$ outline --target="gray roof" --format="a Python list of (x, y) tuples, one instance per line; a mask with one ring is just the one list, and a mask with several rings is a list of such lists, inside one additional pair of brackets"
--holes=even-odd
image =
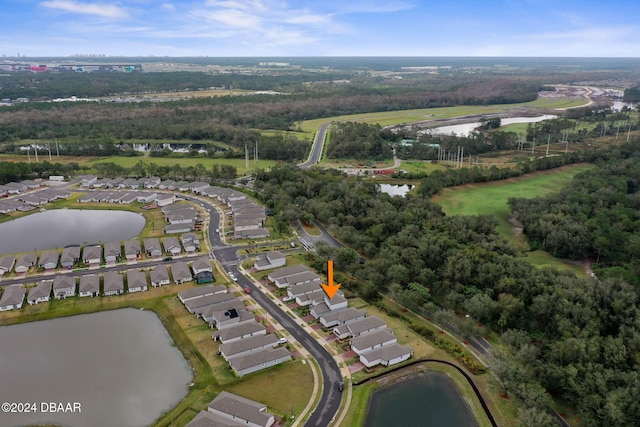
[(141, 248), (140, 241), (138, 240), (129, 240), (124, 242), (124, 248), (125, 254), (140, 254), (141, 252)]
[(3, 270), (8, 272), (12, 269), (15, 262), (15, 256), (13, 255), (6, 255), (1, 257), (0, 258), (0, 270)]
[(273, 334), (268, 334), (266, 335), (261, 335), (249, 337), (236, 341), (230, 343), (220, 344), (219, 349), (226, 357), (233, 357), (233, 355), (253, 349), (269, 346), (275, 346), (278, 341), (278, 337)]
[(387, 328), (369, 333), (361, 335), (361, 336), (352, 338), (351, 343), (352, 347), (363, 350), (367, 348), (382, 344), (386, 342), (392, 341), (397, 338), (390, 329)]
[(275, 270), (269, 274), (269, 277), (273, 279), (273, 280), (294, 274), (300, 273), (301, 272), (310, 271), (309, 268), (301, 264), (285, 267)]
[(234, 308), (238, 311), (245, 310), (246, 307), (242, 301), (238, 299), (230, 300), (229, 301), (214, 305), (207, 306), (204, 310), (201, 311), (202, 317), (206, 319), (211, 318), (212, 316), (220, 311), (230, 310), (230, 309)]
[(53, 280), (43, 280), (34, 287), (29, 290), (28, 299), (29, 301), (44, 297), (49, 297), (51, 293), (53, 282)]
[(265, 411), (267, 405), (236, 395), (223, 391), (207, 406), (211, 409), (263, 426), (267, 425), (273, 415)]
[(336, 320), (340, 322), (347, 322), (352, 319), (358, 318), (366, 315), (366, 311), (352, 307), (342, 310), (329, 312), (320, 317), (326, 322), (330, 322)]
[[(316, 291), (318, 289), (322, 289), (320, 285), (322, 281), (318, 276), (310, 282), (290, 286), (287, 288), (290, 295), (296, 296)], [(309, 276), (305, 279), (310, 279), (313, 277)]]
[(196, 259), (192, 262), (192, 267), (195, 271), (196, 269), (200, 270), (204, 270), (205, 269), (212, 270), (212, 267), (209, 258), (201, 257)]
[(85, 246), (83, 250), (83, 259), (87, 260), (88, 259), (100, 259), (102, 256), (102, 247), (99, 245), (94, 245), (90, 246)]
[(59, 290), (64, 289), (71, 288), (75, 289), (76, 278), (71, 276), (59, 274), (55, 276), (53, 286), (54, 290)]
[(238, 372), (252, 367), (259, 366), (272, 361), (285, 357), (291, 357), (291, 353), (284, 347), (277, 347), (279, 348), (266, 349), (229, 359), (229, 363), (234, 370)]
[(162, 253), (162, 248), (160, 245), (160, 240), (157, 238), (148, 238), (143, 240), (145, 251), (148, 252), (158, 250)]
[(99, 292), (100, 288), (99, 276), (95, 274), (90, 274), (88, 275), (84, 275), (80, 277), (79, 288), (79, 292)]
[(104, 275), (104, 291), (105, 293), (109, 291), (123, 290), (124, 288), (123, 278), (122, 275), (114, 271), (107, 271)]
[(347, 324), (346, 326), (351, 333), (355, 335), (368, 330), (381, 327), (386, 326), (386, 323), (381, 319), (376, 316), (372, 316)]
[(44, 251), (40, 254), (39, 263), (42, 266), (47, 263), (54, 263), (57, 265), (59, 257), (59, 255), (58, 251), (52, 250), (48, 250), (50, 251)]
[(135, 288), (147, 286), (147, 282), (146, 275), (144, 271), (134, 270), (128, 270), (126, 274), (127, 274), (127, 280), (128, 288)]
[(18, 285), (17, 285), (3, 287), (4, 291), (0, 300), (0, 306), (17, 305), (23, 302), (26, 293), (26, 289)]
[(172, 275), (175, 281), (182, 280), (188, 278), (192, 278), (193, 275), (189, 267), (186, 263), (187, 262), (179, 261), (170, 265)]
[(186, 427), (238, 427), (240, 424), (225, 418), (221, 415), (206, 411), (200, 411), (190, 422), (186, 424)]
[(181, 299), (188, 299), (202, 296), (208, 294), (227, 293), (227, 288), (223, 285), (208, 285), (204, 286), (200, 286), (189, 289), (183, 291), (178, 294)]
[(402, 356), (409, 354), (411, 354), (412, 350), (410, 347), (403, 346), (397, 343), (393, 343), (373, 350), (362, 354), (361, 357), (365, 358), (369, 361), (373, 361), (377, 359), (380, 359), (385, 361), (389, 361)]
[(162, 240), (162, 243), (166, 253), (167, 252), (171, 250), (169, 249), (176, 248), (177, 248), (179, 252), (182, 250), (180, 243), (177, 237), (167, 237)]
[(35, 265), (36, 261), (37, 261), (37, 257), (35, 253), (24, 253), (26, 254), (19, 255), (17, 258), (15, 266), (17, 266)]
[(110, 255), (115, 256), (119, 258), (122, 256), (122, 250), (121, 243), (119, 242), (108, 242), (104, 244), (104, 254), (105, 258)]
[(220, 338), (223, 342), (234, 338), (241, 337), (245, 335), (265, 330), (267, 329), (261, 324), (255, 321), (253, 321), (229, 327), (219, 331), (218, 334)]
[(80, 247), (78, 246), (71, 246), (69, 247), (65, 247), (62, 252), (62, 255), (60, 261), (63, 262), (73, 262), (80, 259)]
[(220, 294), (216, 294), (205, 296), (200, 298), (196, 298), (185, 301), (184, 305), (188, 310), (192, 311), (200, 307), (205, 307), (210, 305), (214, 305), (236, 299), (235, 295), (228, 293), (224, 293)]
[(149, 271), (149, 275), (151, 283), (158, 283), (164, 281), (169, 280), (169, 274), (166, 265), (157, 265)]
[(197, 242), (195, 241), (199, 241), (199, 240), (198, 236), (194, 233), (185, 233), (180, 236), (180, 238), (183, 244)]

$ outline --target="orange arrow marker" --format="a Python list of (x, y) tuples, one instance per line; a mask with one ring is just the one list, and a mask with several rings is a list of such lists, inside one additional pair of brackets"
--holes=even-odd
[(342, 284), (334, 284), (333, 279), (333, 261), (328, 259), (328, 284), (320, 284), (329, 298), (332, 299)]

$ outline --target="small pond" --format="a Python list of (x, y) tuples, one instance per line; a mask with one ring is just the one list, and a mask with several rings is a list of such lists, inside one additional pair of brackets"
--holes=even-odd
[(405, 184), (401, 185), (397, 184), (379, 184), (381, 192), (386, 193), (392, 196), (399, 196), (404, 197), (415, 185)]
[(415, 376), (374, 392), (370, 402), (366, 419), (365, 427), (399, 426), (397, 427), (422, 426), (455, 427), (463, 426), (468, 427), (478, 426), (475, 419), (465, 401), (450, 378), (443, 374), (437, 373), (427, 373)]
[(78, 245), (95, 244), (129, 239), (140, 234), (146, 222), (144, 216), (134, 212), (114, 210), (87, 210), (59, 209), (40, 212), (0, 224), (0, 254), (24, 252), (28, 251), (61, 248), (72, 245)]
[[(38, 424), (53, 424), (76, 427), (148, 426), (164, 412), (170, 409), (186, 396), (192, 373), (186, 361), (176, 347), (157, 316), (151, 312), (132, 309), (122, 309), (96, 313), (0, 327), (0, 377), (2, 381), (0, 389), (0, 402), (36, 403), (34, 413), (0, 413), (0, 424), (4, 427)], [(48, 402), (80, 405), (81, 412), (69, 413), (50, 413)]]
[[(452, 133), (458, 136), (468, 136), (473, 130), (481, 125), (480, 121), (479, 122), (468, 123), (439, 127), (428, 130), (433, 133), (450, 135)], [(501, 119), (501, 126), (505, 126), (510, 124), (523, 123), (533, 123), (545, 120), (557, 118), (557, 115), (541, 115), (543, 116), (531, 117), (519, 117), (505, 118)]]

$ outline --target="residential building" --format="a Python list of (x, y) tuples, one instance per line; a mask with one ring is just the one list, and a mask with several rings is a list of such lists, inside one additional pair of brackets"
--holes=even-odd
[(275, 422), (275, 416), (267, 411), (266, 405), (223, 391), (209, 404), (207, 411), (201, 411), (192, 421), (187, 424), (187, 427), (237, 427), (241, 426), (258, 427), (271, 427)]
[(99, 245), (92, 245), (90, 246), (85, 246), (83, 250), (83, 262), (91, 267), (94, 266), (99, 266), (101, 262), (102, 258), (102, 247)]
[(351, 307), (343, 310), (336, 311), (332, 311), (323, 315), (319, 317), (320, 323), (326, 328), (331, 328), (349, 323), (363, 319), (368, 315), (364, 310), (359, 309)]
[(285, 255), (278, 251), (267, 252), (264, 256), (258, 258), (254, 263), (254, 268), (260, 271), (283, 266), (286, 264), (286, 259)]
[(182, 248), (179, 241), (177, 237), (167, 237), (162, 240), (162, 242), (166, 255), (174, 257), (180, 256)]
[(2, 297), (0, 297), (0, 311), (5, 311), (17, 309), (21, 309), (23, 305), (26, 293), (26, 289), (17, 284), (12, 286), (7, 286), (2, 288), (3, 290)]
[(210, 260), (208, 257), (201, 257), (196, 259), (191, 263), (191, 267), (195, 275), (196, 274), (205, 271), (212, 272), (213, 270)]
[(240, 340), (249, 337), (259, 335), (266, 335), (266, 328), (261, 324), (254, 320), (255, 321), (240, 324), (219, 330), (213, 334), (213, 340), (220, 340), (223, 344)]
[[(178, 297), (183, 304), (187, 301), (193, 299), (216, 294), (220, 294), (227, 293), (228, 289), (222, 285), (208, 285), (206, 286), (196, 287), (182, 291), (178, 293)], [(183, 264), (186, 266), (186, 263)]]
[(18, 256), (15, 263), (14, 271), (19, 274), (25, 274), (28, 270), (36, 265), (37, 259), (37, 255), (34, 253), (27, 253)]
[[(209, 324), (219, 330), (232, 326), (256, 320), (255, 319), (255, 315), (252, 313), (244, 309), (231, 308), (229, 309), (224, 309), (216, 311), (211, 311), (207, 310), (207, 313), (211, 313)], [(217, 306), (213, 306), (214, 310)]]
[(387, 327), (386, 323), (381, 319), (376, 316), (370, 316), (363, 319), (333, 328), (334, 333), (339, 339), (343, 339), (351, 337), (357, 337), (363, 334), (373, 332)]
[(46, 302), (50, 301), (51, 293), (53, 284), (53, 280), (43, 280), (37, 284), (37, 285), (30, 289), (27, 298), (27, 302), (31, 305), (37, 304), (41, 302)]
[(131, 262), (135, 261), (141, 257), (141, 245), (139, 240), (129, 240), (124, 242), (124, 247), (125, 257), (127, 262)]
[(75, 296), (76, 290), (76, 278), (68, 275), (59, 274), (55, 276), (53, 284), (53, 294), (56, 299), (63, 299)]
[(285, 277), (296, 274), (304, 272), (310, 272), (309, 268), (301, 264), (297, 264), (295, 265), (278, 269), (271, 272), (267, 276), (270, 281), (274, 282), (282, 280), (283, 282)]
[(88, 275), (84, 275), (80, 277), (79, 286), (79, 297), (95, 297), (100, 295), (100, 280), (98, 275), (94, 274), (90, 274)]
[(183, 247), (185, 251), (189, 254), (193, 254), (200, 250), (200, 242), (198, 236), (194, 233), (186, 233), (181, 235), (180, 239)]
[(64, 248), (61, 256), (60, 263), (63, 268), (70, 269), (75, 265), (80, 262), (80, 246), (70, 246)]
[(216, 294), (188, 300), (184, 304), (188, 311), (193, 314), (199, 315), (203, 312), (205, 308), (211, 305), (215, 305), (227, 302), (237, 298), (231, 293), (224, 293), (220, 294)]
[(181, 284), (185, 282), (192, 281), (193, 279), (193, 275), (187, 263), (182, 261), (178, 261), (170, 265), (172, 275), (173, 279), (176, 284)]
[(120, 261), (122, 257), (122, 247), (120, 242), (108, 242), (104, 244), (104, 258), (106, 263), (111, 265), (116, 263)]
[(103, 295), (105, 296), (120, 295), (124, 294), (124, 281), (122, 275), (115, 271), (106, 271), (103, 277)]
[(127, 289), (129, 293), (147, 291), (148, 288), (147, 283), (146, 273), (144, 271), (134, 270), (129, 270), (126, 272), (127, 280)]
[(162, 255), (162, 249), (160, 245), (160, 242), (158, 238), (148, 238), (143, 240), (145, 251), (148, 256), (154, 258), (160, 258)]
[(391, 366), (409, 359), (412, 355), (412, 348), (395, 343), (393, 343), (364, 353), (359, 356), (360, 361), (368, 368), (378, 365)]
[(351, 349), (358, 355), (371, 351), (383, 346), (392, 344), (397, 342), (397, 338), (390, 329), (386, 328), (352, 338), (350, 342)]
[(291, 353), (284, 347), (280, 347), (276, 348), (260, 350), (260, 351), (237, 357), (230, 358), (229, 363), (231, 368), (236, 374), (239, 377), (271, 367), (283, 363), (292, 359)]
[(15, 264), (16, 259), (14, 255), (5, 255), (0, 257), (0, 276), (11, 272), (12, 271)]
[(220, 344), (219, 349), (220, 353), (227, 362), (231, 358), (241, 356), (269, 348), (275, 348), (278, 344), (278, 337), (273, 334), (267, 334), (265, 335), (258, 335), (253, 337), (249, 337), (242, 340), (224, 344)]
[(167, 285), (171, 283), (168, 271), (166, 265), (159, 265), (152, 268), (149, 272), (149, 276), (151, 284), (154, 287), (160, 286)]

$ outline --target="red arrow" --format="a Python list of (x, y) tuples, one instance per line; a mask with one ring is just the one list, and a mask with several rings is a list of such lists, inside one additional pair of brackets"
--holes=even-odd
[(320, 284), (329, 298), (332, 299), (342, 284), (334, 284), (333, 277), (333, 260), (328, 260), (328, 284)]

